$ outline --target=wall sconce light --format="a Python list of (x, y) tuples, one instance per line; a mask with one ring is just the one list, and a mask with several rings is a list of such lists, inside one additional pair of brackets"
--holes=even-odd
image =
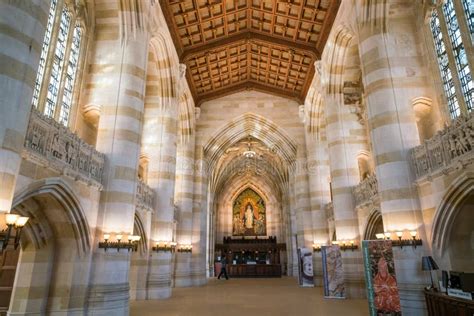
[(178, 246), (177, 251), (180, 252), (187, 252), (191, 253), (192, 251), (192, 245), (190, 244), (181, 244), (179, 245)]
[(5, 213), (5, 220), (7, 228), (0, 232), (0, 252), (4, 251), (8, 245), (12, 234), (12, 229), (15, 228), (16, 232), (14, 242), (14, 247), (15, 251), (18, 248), (20, 240), (22, 230), (30, 217), (23, 217), (17, 214)]
[(107, 251), (107, 249), (112, 248), (117, 249), (117, 253), (121, 249), (128, 249), (128, 251), (137, 251), (138, 249), (138, 244), (141, 238), (140, 236), (134, 235), (128, 235), (127, 238), (128, 242), (122, 242), (122, 240), (124, 236), (121, 234), (116, 234), (115, 237), (116, 241), (112, 242), (110, 240), (111, 234), (109, 233), (104, 233), (102, 242), (99, 242), (99, 248), (101, 248), (105, 250), (103, 251)]
[(411, 246), (415, 249), (417, 248), (415, 247), (422, 245), (422, 240), (418, 238), (417, 237), (417, 231), (414, 230), (409, 232), (412, 239), (402, 239), (403, 233), (402, 231), (397, 231), (396, 234), (398, 238), (398, 240), (392, 240), (392, 246), (399, 247), (402, 249), (405, 246)]
[(384, 234), (386, 239), (389, 240), (391, 239), (391, 232), (385, 232)]
[(355, 251), (353, 250), (358, 249), (358, 245), (355, 244), (354, 240), (349, 240), (351, 241), (342, 241), (342, 245), (340, 247), (341, 250), (344, 251), (348, 250)]
[(156, 241), (156, 246), (152, 247), (152, 250), (158, 252), (174, 252), (176, 248), (176, 242), (170, 241), (158, 241), (157, 243)]
[(383, 233), (378, 233), (377, 232), (376, 237), (378, 240), (383, 240), (385, 238), (385, 234)]
[(313, 251), (316, 252), (321, 252), (321, 245), (319, 244), (313, 244), (312, 247), (313, 247)]

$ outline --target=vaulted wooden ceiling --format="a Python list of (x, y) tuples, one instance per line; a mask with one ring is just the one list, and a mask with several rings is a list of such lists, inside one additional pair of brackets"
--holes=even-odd
[(291, 98), (303, 102), (314, 73), (314, 62), (319, 59), (327, 39), (341, 0), (159, 0), (170, 30), (181, 62), (187, 65), (187, 79), (197, 105), (204, 101), (242, 90), (253, 89)]

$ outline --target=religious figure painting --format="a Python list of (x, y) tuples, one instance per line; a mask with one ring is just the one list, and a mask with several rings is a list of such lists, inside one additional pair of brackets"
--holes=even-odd
[(396, 278), (393, 256), (391, 241), (369, 240), (371, 241), (363, 241), (363, 253), (369, 303), (370, 316), (386, 315), (401, 316), (400, 298)]
[(249, 188), (247, 188), (239, 194), (233, 203), (233, 208), (232, 212), (233, 220), (233, 236), (262, 236), (266, 235), (266, 210), (265, 203), (261, 196), (253, 190)]

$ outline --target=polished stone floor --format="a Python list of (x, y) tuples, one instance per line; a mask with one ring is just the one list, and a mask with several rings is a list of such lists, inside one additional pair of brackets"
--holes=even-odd
[(300, 288), (297, 284), (297, 279), (287, 277), (279, 279), (249, 279), (211, 280), (205, 287), (183, 288), (174, 288), (172, 297), (166, 300), (144, 301), (130, 302), (130, 315), (142, 316), (147, 315), (186, 316), (209, 316), (214, 315), (237, 316), (264, 316), (268, 315), (277, 316), (298, 315), (359, 316), (368, 316), (368, 307), (366, 299), (329, 300), (323, 298), (322, 288)]

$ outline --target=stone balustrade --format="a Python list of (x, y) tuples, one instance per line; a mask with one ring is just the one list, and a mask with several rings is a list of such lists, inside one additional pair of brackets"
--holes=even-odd
[(137, 208), (146, 209), (144, 210), (152, 211), (153, 209), (154, 197), (154, 193), (152, 189), (145, 183), (141, 180), (138, 180), (137, 185), (136, 198), (136, 202)]
[(375, 175), (369, 175), (368, 177), (361, 181), (358, 185), (354, 186), (352, 190), (356, 205), (358, 207), (366, 204), (375, 202), (378, 196), (378, 192), (377, 179)]
[(102, 182), (105, 159), (105, 155), (95, 150), (93, 146), (89, 145), (66, 127), (50, 118), (33, 109), (31, 113), (24, 145), (25, 149), (22, 156), (24, 158), (85, 183), (88, 185), (93, 185), (102, 188)]
[(411, 164), (414, 170), (417, 180), (426, 176), (432, 176), (437, 172), (446, 173), (450, 170), (469, 163), (474, 157), (472, 153), (474, 148), (474, 113), (467, 116), (462, 116), (453, 121), (451, 125), (438, 132), (435, 136), (427, 140), (421, 145), (414, 148), (410, 151), (410, 156)]

